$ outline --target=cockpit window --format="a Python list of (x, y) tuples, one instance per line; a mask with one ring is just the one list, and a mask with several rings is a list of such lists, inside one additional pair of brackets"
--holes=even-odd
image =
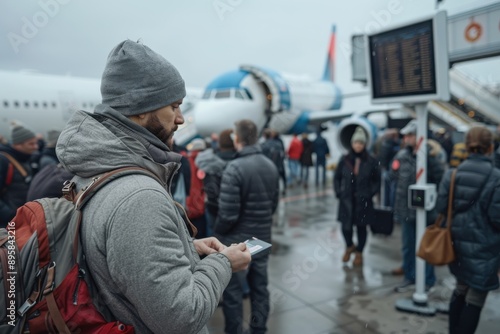
[(241, 91), (237, 90), (235, 92), (235, 97), (239, 99), (244, 99), (244, 97)]
[(211, 95), (212, 91), (210, 90), (206, 90), (208, 91), (205, 91), (202, 97), (202, 99), (209, 99)]
[(220, 90), (222, 91), (218, 91), (215, 93), (215, 97), (216, 99), (229, 98), (230, 96), (230, 92), (231, 94), (230, 90)]
[(218, 99), (235, 98), (245, 100), (252, 100), (252, 98), (250, 94), (246, 89), (240, 89), (224, 89), (218, 90), (214, 89), (208, 90), (205, 91), (202, 97), (202, 99)]

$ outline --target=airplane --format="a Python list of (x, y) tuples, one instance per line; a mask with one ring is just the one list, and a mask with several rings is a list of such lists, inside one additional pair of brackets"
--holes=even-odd
[[(197, 137), (205, 137), (234, 126), (234, 122), (244, 118), (253, 120), (257, 124), (259, 132), (268, 126), (283, 134), (314, 132), (326, 121), (341, 121), (337, 127), (337, 141), (346, 150), (349, 146), (350, 137), (357, 126), (363, 127), (368, 137), (368, 148), (374, 143), (377, 135), (377, 126), (365, 115), (385, 109), (362, 112), (340, 111), (344, 98), (360, 96), (359, 94), (343, 95), (338, 85), (334, 82), (335, 38), (335, 26), (333, 26), (330, 37), (326, 63), (322, 79), (315, 80), (303, 75), (281, 74), (268, 68), (251, 65), (241, 65), (238, 69), (222, 74), (210, 82), (205, 89), (187, 88), (187, 94), (182, 107), (186, 124), (180, 126), (174, 137), (178, 144), (185, 145)], [(21, 122), (36, 132), (43, 134), (50, 130), (61, 130), (74, 112), (79, 109), (90, 111), (100, 102), (100, 81), (96, 79), (51, 75), (28, 72), (12, 72), (0, 71), (0, 82), (3, 86), (0, 90), (0, 135), (7, 136), (12, 122)]]

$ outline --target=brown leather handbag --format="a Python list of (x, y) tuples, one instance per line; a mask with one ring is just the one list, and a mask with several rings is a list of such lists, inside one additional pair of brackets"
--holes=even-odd
[(417, 254), (417, 256), (423, 259), (430, 264), (439, 266), (449, 264), (455, 260), (455, 254), (451, 235), (452, 209), (453, 200), (456, 169), (452, 172), (449, 192), (448, 207), (446, 218), (446, 225), (442, 228), (442, 223), (444, 219), (444, 214), (439, 214), (434, 224), (427, 227), (421, 240)]

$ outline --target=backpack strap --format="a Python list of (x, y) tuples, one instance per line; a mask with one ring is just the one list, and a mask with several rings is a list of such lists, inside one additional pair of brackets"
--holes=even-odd
[(7, 158), (9, 162), (7, 170), (6, 177), (4, 181), (4, 186), (2, 190), (0, 191), (0, 195), (4, 194), (7, 190), (7, 188), (12, 182), (14, 175), (14, 168), (16, 168), (25, 179), (27, 175), (28, 175), (26, 171), (19, 162), (6, 152), (0, 152), (0, 154)]
[(0, 154), (1, 154), (7, 158), (10, 162), (19, 172), (23, 177), (24, 178), (26, 178), (28, 175), (27, 171), (26, 171), (20, 163), (13, 157), (9, 154), (5, 152), (0, 152)]
[(10, 163), (9, 162), (6, 178), (4, 184), (5, 187), (8, 187), (12, 182), (14, 174), (14, 165)]
[(49, 266), (47, 270), (47, 274), (46, 283), (43, 294), (44, 294), (48, 309), (49, 309), (49, 313), (59, 333), (68, 334), (72, 334), (66, 323), (60, 311), (54, 296), (53, 292), (54, 288), (55, 276), (55, 262), (52, 262)]
[(142, 174), (151, 177), (161, 184), (163, 183), (155, 174), (143, 168), (139, 167), (123, 167), (97, 176), (93, 178), (92, 182), (87, 186), (82, 189), (76, 196), (74, 200), (75, 205), (77, 210), (81, 210), (82, 208), (93, 195), (101, 188), (106, 184), (118, 178), (126, 175), (135, 174)]
[(4, 181), (4, 185), (2, 189), (0, 191), (0, 196), (2, 196), (7, 192), (8, 188), (8, 187), (12, 182), (14, 174), (14, 167), (9, 161), (8, 165), (6, 177)]
[[(77, 227), (73, 244), (74, 245), (73, 252), (73, 257), (76, 263), (77, 262), (78, 248), (78, 242), (80, 226), (82, 218), (82, 208), (94, 194), (106, 184), (122, 176), (133, 174), (142, 174), (150, 177), (154, 179), (158, 182), (163, 185), (163, 182), (153, 173), (141, 167), (123, 167), (94, 177), (91, 183), (75, 195), (71, 196), (75, 205), (75, 209), (77, 210), (78, 218)], [(71, 192), (74, 188), (74, 182), (70, 181), (64, 188)]]

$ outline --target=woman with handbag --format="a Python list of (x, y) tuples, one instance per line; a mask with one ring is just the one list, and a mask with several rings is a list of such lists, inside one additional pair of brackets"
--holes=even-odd
[[(495, 168), (490, 156), (493, 151), (493, 133), (483, 126), (473, 126), (466, 135), (465, 144), (469, 157), (457, 167), (452, 207), (453, 211), (452, 215), (451, 234), (456, 258), (449, 266), (451, 272), (456, 278), (457, 282), (450, 301), (449, 314), (449, 333), (474, 333), (477, 327), (482, 309), (489, 291), (499, 288), (499, 282), (497, 271), (500, 264), (500, 170)], [(436, 208), (439, 213), (446, 214), (448, 203), (449, 189), (452, 170), (448, 170), (440, 184)]]
[[(341, 157), (334, 175), (334, 190), (336, 195), (339, 200), (338, 217), (338, 221), (342, 223), (342, 231), (346, 244), (346, 250), (343, 256), (342, 262), (348, 262), (352, 254), (355, 253), (355, 257), (353, 261), (353, 266), (361, 266), (363, 262), (362, 254), (367, 238), (367, 224), (374, 220), (374, 212), (372, 198), (380, 189), (381, 175), (378, 161), (366, 151), (367, 136), (361, 127), (357, 127), (351, 139), (351, 148), (348, 154)], [(352, 238), (354, 227), (356, 225), (358, 246), (354, 245)]]

